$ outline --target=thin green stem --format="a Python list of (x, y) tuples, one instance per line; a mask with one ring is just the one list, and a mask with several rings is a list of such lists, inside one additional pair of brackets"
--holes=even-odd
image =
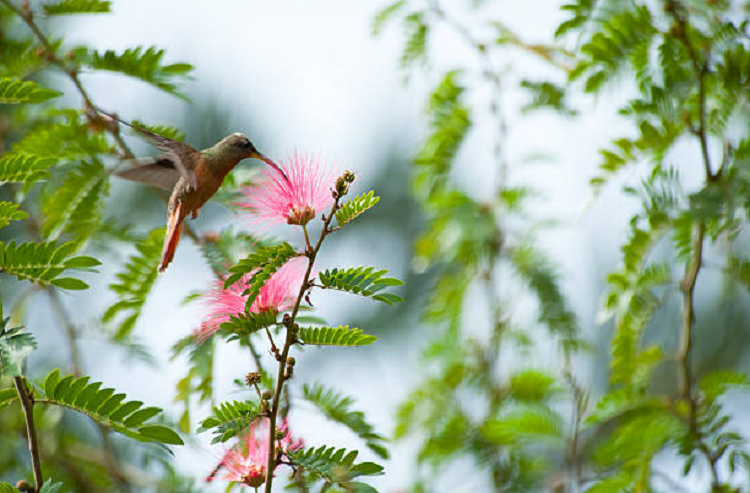
[(29, 393), (25, 380), (21, 375), (13, 378), (14, 384), (20, 399), (24, 414), (29, 447), (35, 484), (35, 490), (37, 493), (43, 484), (43, 475), (41, 467), (39, 450), (33, 415), (33, 400)]
[(291, 315), (285, 320), (286, 334), (285, 343), (278, 361), (278, 369), (276, 386), (271, 407), (269, 411), (269, 445), (266, 476), (265, 493), (271, 493), (272, 489), (273, 472), (276, 464), (276, 450), (275, 446), (276, 422), (279, 409), (279, 404), (286, 377), (286, 365), (289, 352), (296, 339), (294, 328), (296, 318), (305, 295), (310, 286), (309, 282), (315, 260), (324, 239), (330, 232), (330, 224), (338, 207), (339, 197), (336, 196), (328, 216), (324, 217), (323, 226), (315, 247), (307, 251), (308, 263)]

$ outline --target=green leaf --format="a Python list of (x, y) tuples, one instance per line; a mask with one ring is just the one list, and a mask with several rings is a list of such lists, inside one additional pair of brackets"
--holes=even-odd
[(0, 201), (0, 228), (6, 227), (12, 221), (24, 220), (24, 219), (28, 218), (28, 213), (19, 209), (20, 205), (14, 202)]
[(372, 476), (383, 474), (383, 467), (370, 462), (354, 464), (358, 451), (347, 451), (343, 448), (321, 446), (317, 448), (301, 448), (295, 451), (288, 451), (289, 459), (295, 464), (313, 473), (317, 476), (327, 481), (344, 487), (353, 479), (360, 476)]
[(0, 47), (0, 77), (11, 77), (22, 78), (26, 77), (40, 69), (45, 65), (46, 61), (41, 57), (41, 53), (37, 51), (37, 46), (31, 38), (23, 39), (15, 39), (5, 36)]
[(251, 401), (232, 401), (223, 403), (213, 408), (213, 414), (202, 421), (197, 433), (201, 433), (209, 430), (213, 430), (214, 436), (211, 443), (223, 443), (234, 437), (240, 432), (248, 427), (253, 420), (259, 415), (260, 410), (257, 404)]
[(156, 425), (149, 425), (147, 426), (143, 426), (138, 429), (138, 433), (152, 441), (165, 444), (176, 445), (183, 445), (184, 443), (180, 436), (174, 431), (166, 426)]
[(746, 388), (750, 387), (750, 377), (742, 373), (724, 370), (716, 370), (704, 376), (700, 382), (700, 389), (707, 403), (711, 404), (726, 391), (732, 388)]
[(170, 139), (181, 142), (185, 140), (185, 133), (176, 127), (161, 125), (148, 125), (138, 120), (133, 120), (131, 123), (135, 126), (144, 129), (161, 136)]
[(487, 421), (482, 428), (483, 435), (492, 442), (498, 444), (510, 445), (523, 441), (542, 441), (557, 442), (563, 439), (564, 422), (560, 415), (546, 407), (534, 407), (521, 411), (516, 411), (502, 418)]
[(510, 386), (510, 391), (513, 398), (518, 401), (526, 403), (540, 403), (548, 399), (556, 390), (554, 387), (555, 379), (547, 374), (538, 371), (528, 370), (511, 375)]
[(61, 109), (50, 112), (48, 116), (43, 119), (38, 119), (28, 132), (17, 142), (13, 145), (12, 149), (15, 154), (27, 154), (45, 158), (62, 159), (67, 160), (88, 159), (97, 154), (112, 154), (116, 152), (108, 142), (104, 133), (92, 132), (89, 127), (90, 123), (85, 115), (76, 110), (68, 109)]
[(59, 369), (55, 369), (47, 375), (44, 381), (44, 398), (37, 398), (36, 403), (52, 404), (67, 408), (86, 415), (96, 422), (134, 439), (144, 442), (154, 442), (175, 445), (182, 445), (183, 441), (175, 432), (164, 426), (151, 424), (142, 424), (161, 412), (161, 409), (151, 407), (143, 408), (140, 401), (125, 401), (125, 394), (115, 394), (115, 390), (110, 388), (101, 388), (102, 382), (88, 383), (89, 377), (75, 378), (72, 374), (61, 378)]
[(21, 280), (29, 280), (44, 286), (50, 285), (57, 281), (63, 289), (84, 289), (88, 286), (81, 281), (75, 281), (58, 279), (59, 275), (69, 269), (89, 270), (101, 264), (98, 260), (87, 256), (69, 257), (76, 245), (70, 242), (58, 246), (54, 242), (42, 243), (25, 243), (17, 244), (12, 241), (8, 243), (0, 242), (0, 270), (15, 276)]
[(9, 483), (5, 482), (0, 482), (0, 493), (18, 493), (19, 490)]
[(247, 295), (246, 306), (248, 311), (262, 288), (271, 276), (289, 260), (297, 256), (297, 253), (291, 245), (285, 242), (283, 244), (259, 248), (240, 261), (229, 269), (230, 274), (223, 283), (225, 289), (240, 281), (244, 275), (251, 275), (246, 284), (247, 289), (243, 294)]
[(440, 196), (446, 187), (448, 174), (452, 163), (471, 126), (471, 115), (463, 100), (464, 87), (458, 82), (460, 71), (451, 71), (446, 74), (441, 82), (431, 95), (429, 101), (427, 111), (430, 122), (431, 133), (417, 154), (414, 161), (414, 176), (412, 182), (413, 190), (419, 200), (429, 201)]
[(300, 328), (299, 337), (302, 343), (308, 345), (356, 346), (362, 346), (371, 344), (377, 340), (377, 337), (363, 333), (360, 329), (347, 326), (330, 327), (325, 326), (323, 327), (306, 327)]
[(84, 63), (94, 69), (118, 72), (144, 81), (168, 93), (183, 99), (187, 99), (178, 89), (175, 79), (188, 77), (189, 72), (193, 70), (192, 64), (180, 63), (163, 65), (162, 60), (165, 54), (165, 50), (160, 50), (153, 46), (145, 49), (140, 47), (127, 49), (119, 54), (111, 50), (101, 53), (95, 51), (89, 52), (79, 51), (78, 56), (83, 59)]
[(231, 315), (229, 321), (222, 323), (218, 332), (228, 338), (229, 341), (238, 340), (244, 340), (250, 335), (264, 328), (273, 326), (278, 324), (277, 317), (278, 313), (273, 310), (268, 310), (258, 313), (249, 312), (240, 314)]
[(612, 476), (608, 477), (596, 483), (586, 490), (585, 493), (622, 493), (629, 492), (634, 480), (631, 476), (624, 472), (622, 472)]
[(19, 79), (9, 78), (0, 78), (0, 104), (40, 103), (59, 96), (63, 93), (48, 89), (43, 87), (32, 81), (24, 81)]
[(22, 375), (22, 367), (23, 361), (27, 355), (37, 347), (36, 340), (32, 334), (23, 332), (23, 327), (9, 327), (10, 318), (0, 319), (0, 377), (16, 377)]
[(42, 6), (47, 15), (85, 14), (86, 13), (105, 13), (110, 12), (110, 1), (100, 0), (61, 0), (55, 3), (49, 3)]
[(340, 209), (336, 211), (335, 216), (339, 227), (344, 225), (350, 222), (374, 206), (379, 202), (380, 197), (374, 195), (374, 191), (369, 191), (369, 192), (349, 200), (341, 205)]
[(338, 268), (321, 272), (318, 276), (323, 288), (332, 289), (348, 292), (362, 296), (371, 298), (391, 305), (403, 301), (401, 297), (391, 294), (379, 292), (387, 287), (403, 285), (403, 281), (393, 278), (382, 277), (389, 271), (385, 270), (376, 270), (372, 267), (356, 267), (358, 268), (338, 269)]
[(59, 493), (62, 487), (64, 486), (62, 482), (55, 482), (52, 478), (48, 478), (43, 484), (41, 488), (39, 489), (39, 493)]
[(541, 253), (527, 245), (513, 249), (511, 256), (512, 264), (521, 278), (527, 282), (529, 287), (539, 301), (539, 321), (547, 326), (550, 331), (562, 337), (564, 341), (570, 341), (575, 338), (575, 334), (577, 330), (577, 323), (575, 315), (568, 306), (558, 284), (558, 277), (552, 268), (550, 263)]
[(107, 309), (101, 318), (104, 323), (108, 323), (114, 320), (118, 315), (122, 315), (115, 333), (115, 339), (122, 340), (127, 338), (132, 331), (156, 279), (158, 272), (158, 263), (160, 258), (165, 231), (165, 228), (158, 228), (151, 231), (146, 238), (136, 245), (137, 252), (130, 257), (123, 270), (116, 274), (117, 282), (110, 284), (110, 289), (118, 295), (118, 301)]
[(353, 399), (317, 383), (312, 386), (305, 384), (304, 388), (304, 398), (314, 404), (326, 417), (347, 427), (364, 440), (369, 448), (383, 459), (387, 459), (389, 454), (383, 443), (386, 438), (374, 432), (374, 427), (365, 420), (364, 412), (349, 409), (355, 403)]
[(47, 158), (34, 155), (18, 154), (5, 154), (0, 159), (0, 183), (21, 183), (30, 184), (38, 181), (47, 179), (49, 175), (48, 169), (58, 161), (54, 158)]
[(426, 64), (427, 58), (427, 46), (428, 26), (424, 21), (423, 16), (421, 12), (414, 12), (404, 18), (403, 23), (406, 33), (406, 41), (403, 48), (400, 61), (402, 68), (407, 68), (416, 63)]
[(401, 10), (406, 6), (406, 0), (399, 0), (388, 5), (376, 13), (373, 18), (372, 27), (372, 31), (373, 35), (379, 35), (387, 23)]
[(78, 241), (83, 241), (94, 233), (101, 221), (102, 216), (103, 202), (108, 192), (108, 177), (102, 164), (97, 159), (89, 162), (84, 162), (74, 171), (68, 174), (63, 183), (55, 187), (54, 191), (45, 195), (42, 209), (44, 220), (42, 227), (42, 234), (50, 240), (56, 240), (64, 231), (73, 234)]
[(6, 388), (0, 389), (0, 410), (14, 401), (14, 400), (18, 399), (18, 395), (17, 390), (13, 387)]

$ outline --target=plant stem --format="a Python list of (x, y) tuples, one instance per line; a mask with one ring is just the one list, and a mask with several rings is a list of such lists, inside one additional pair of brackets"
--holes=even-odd
[(324, 218), (323, 227), (315, 247), (307, 251), (308, 264), (294, 307), (290, 316), (285, 322), (286, 330), (286, 337), (284, 346), (279, 358), (277, 381), (272, 403), (269, 414), (269, 445), (266, 476), (265, 493), (271, 493), (272, 489), (273, 472), (276, 464), (276, 452), (275, 445), (276, 421), (279, 409), (279, 401), (284, 387), (287, 358), (291, 347), (297, 339), (292, 329), (302, 301), (307, 291), (310, 287), (309, 281), (315, 259), (324, 239), (330, 231), (330, 224), (338, 207), (339, 197), (335, 195), (334, 202), (328, 215)]
[[(692, 332), (695, 321), (694, 299), (696, 282), (703, 262), (703, 253), (706, 225), (700, 220), (692, 249), (693, 253), (680, 286), (683, 293), (682, 325), (677, 356), (679, 370), (679, 392), (688, 405), (688, 424), (690, 431), (696, 442), (698, 449), (706, 459), (710, 468), (712, 479), (712, 491), (718, 491), (721, 484), (716, 466), (717, 459), (703, 439), (703, 435), (698, 422), (698, 399), (693, 393), (693, 378), (690, 365), (690, 358), (693, 345)], [(689, 55), (698, 82), (699, 114), (699, 126), (693, 132), (699, 141), (701, 150), (706, 182), (711, 183), (717, 179), (718, 173), (713, 175), (708, 145), (708, 132), (706, 120), (706, 75), (710, 72), (709, 65), (710, 48), (706, 48), (706, 54), (703, 58), (691, 41), (688, 29), (689, 21), (679, 2), (671, 0), (667, 4), (667, 9), (679, 27), (677, 37), (684, 45)]]
[(35, 490), (37, 493), (43, 484), (43, 476), (41, 467), (39, 450), (34, 422), (33, 411), (33, 400), (29, 394), (25, 379), (21, 376), (13, 378), (14, 384), (19, 396), (24, 413), (30, 453), (35, 483)]

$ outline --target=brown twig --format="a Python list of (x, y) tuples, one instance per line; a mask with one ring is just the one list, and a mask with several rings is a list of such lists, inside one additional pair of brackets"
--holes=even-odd
[(271, 408), (269, 412), (269, 446), (266, 476), (265, 493), (271, 493), (273, 474), (276, 462), (275, 436), (276, 430), (276, 420), (279, 410), (279, 403), (286, 377), (286, 367), (288, 355), (291, 347), (296, 341), (296, 334), (294, 330), (295, 321), (306, 292), (310, 287), (309, 282), (314, 262), (324, 239), (330, 232), (330, 224), (338, 207), (339, 197), (336, 193), (330, 212), (327, 217), (323, 215), (323, 226), (316, 245), (307, 253), (308, 265), (293, 309), (289, 317), (285, 317), (286, 335), (285, 343), (280, 356), (279, 361), (276, 388), (274, 394)]
[[(678, 391), (688, 405), (688, 425), (697, 445), (698, 450), (703, 454), (709, 465), (712, 477), (712, 489), (718, 489), (721, 483), (716, 466), (717, 458), (705, 442), (698, 421), (698, 397), (693, 394), (693, 378), (690, 361), (693, 344), (692, 334), (695, 321), (695, 289), (699, 273), (703, 263), (703, 254), (706, 226), (704, 222), (700, 220), (692, 249), (692, 258), (686, 267), (684, 276), (680, 286), (683, 296), (680, 339), (677, 355), (679, 386)], [(706, 48), (706, 53), (703, 57), (690, 40), (688, 17), (682, 6), (676, 0), (669, 0), (666, 6), (676, 23), (675, 35), (683, 44), (687, 50), (698, 81), (699, 113), (699, 127), (691, 129), (699, 141), (701, 150), (706, 182), (712, 183), (720, 174), (713, 174), (708, 146), (708, 132), (706, 120), (706, 77), (710, 72), (709, 66), (710, 48)]]
[(39, 450), (33, 415), (33, 398), (31, 397), (24, 378), (21, 376), (13, 378), (14, 384), (20, 399), (24, 414), (26, 425), (27, 435), (35, 483), (35, 491), (38, 492), (43, 484), (43, 475), (41, 467)]

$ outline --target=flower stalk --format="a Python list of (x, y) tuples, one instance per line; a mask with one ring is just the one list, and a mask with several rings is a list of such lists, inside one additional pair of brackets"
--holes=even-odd
[[(308, 265), (294, 306), (290, 315), (284, 318), (283, 324), (286, 328), (286, 338), (281, 354), (278, 359), (278, 370), (276, 387), (268, 414), (269, 422), (269, 443), (267, 471), (273, 471), (277, 462), (275, 444), (276, 422), (279, 411), (280, 398), (284, 388), (285, 380), (291, 377), (291, 369), (294, 365), (288, 365), (289, 353), (292, 346), (297, 340), (297, 333), (298, 327), (295, 322), (301, 303), (311, 286), (310, 278), (315, 260), (325, 238), (331, 231), (330, 225), (338, 207), (340, 195), (334, 191), (333, 196), (334, 200), (328, 215), (323, 217), (323, 227), (314, 247), (307, 250)], [(265, 485), (265, 493), (272, 493), (272, 475), (269, 473)]]

